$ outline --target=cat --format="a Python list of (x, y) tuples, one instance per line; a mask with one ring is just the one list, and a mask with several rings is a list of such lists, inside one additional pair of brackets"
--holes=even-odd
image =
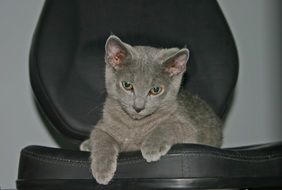
[(179, 143), (197, 143), (220, 147), (222, 143), (222, 122), (208, 105), (198, 97), (183, 91), (179, 92), (183, 75), (186, 70), (186, 66), (189, 56), (189, 51), (186, 47), (181, 49), (177, 48), (161, 49), (148, 46), (132, 46), (122, 41), (116, 35), (110, 35), (105, 44), (105, 57), (106, 69), (105, 73), (107, 96), (104, 106), (102, 118), (91, 132), (90, 139), (81, 144), (81, 150), (91, 151), (91, 167), (92, 173), (97, 182), (101, 184), (108, 184), (113, 177), (117, 166), (117, 159), (119, 152), (134, 151), (141, 150), (142, 155), (147, 162), (157, 161), (168, 152), (172, 145)]

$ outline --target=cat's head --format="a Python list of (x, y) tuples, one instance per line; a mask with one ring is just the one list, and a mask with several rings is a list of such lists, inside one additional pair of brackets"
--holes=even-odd
[(108, 96), (117, 100), (122, 109), (133, 119), (141, 119), (155, 112), (160, 109), (166, 109), (176, 100), (183, 74), (186, 70), (186, 66), (189, 56), (189, 50), (185, 48), (181, 49), (175, 48), (165, 49), (161, 49), (145, 46), (132, 46), (121, 41), (117, 36), (111, 35), (108, 39), (105, 46), (106, 78), (106, 87)]

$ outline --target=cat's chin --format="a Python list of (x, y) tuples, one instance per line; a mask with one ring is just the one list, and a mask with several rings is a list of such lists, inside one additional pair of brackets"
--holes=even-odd
[(134, 115), (130, 115), (130, 117), (134, 120), (140, 120), (144, 118), (145, 117), (147, 116), (135, 114)]

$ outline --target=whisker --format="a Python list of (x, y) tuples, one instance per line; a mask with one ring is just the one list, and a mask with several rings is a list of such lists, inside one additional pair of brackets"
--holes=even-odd
[[(91, 114), (92, 112), (101, 107), (105, 104), (103, 103), (105, 102), (101, 103), (94, 107), (89, 110), (86, 114), (87, 115)], [(101, 89), (99, 92), (98, 90), (99, 94), (104, 95), (106, 95), (106, 88)]]
[(90, 115), (90, 113), (91, 113), (97, 109), (103, 106), (104, 103), (102, 103), (98, 105), (93, 108), (90, 109), (86, 114), (86, 115)]

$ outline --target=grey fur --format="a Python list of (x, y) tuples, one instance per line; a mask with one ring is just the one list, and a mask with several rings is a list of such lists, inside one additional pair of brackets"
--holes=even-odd
[[(108, 95), (104, 104), (103, 115), (101, 119), (96, 125), (91, 134), (90, 139), (81, 145), (81, 150), (91, 150), (91, 165), (92, 173), (98, 183), (103, 184), (108, 184), (116, 172), (118, 152), (141, 150), (143, 157), (149, 162), (158, 160), (169, 151), (172, 145), (179, 143), (196, 143), (205, 144), (218, 147), (222, 145), (222, 122), (205, 102), (199, 98), (188, 93), (181, 92), (178, 94), (180, 87), (183, 74), (186, 69), (186, 65), (189, 55), (189, 51), (185, 48), (181, 49), (175, 48), (165, 49), (161, 49), (145, 46), (137, 46), (133, 47), (121, 41), (118, 37), (111, 35), (106, 42), (106, 53), (105, 57), (106, 67), (106, 87)], [(162, 93), (156, 96), (148, 95), (149, 90), (155, 85), (163, 85), (164, 89)], [(123, 88), (121, 84), (122, 81), (130, 81), (133, 85), (135, 91), (128, 91)], [(133, 106), (142, 107), (142, 111), (138, 113), (134, 110)], [(121, 55), (114, 59), (115, 51), (121, 51)]]

